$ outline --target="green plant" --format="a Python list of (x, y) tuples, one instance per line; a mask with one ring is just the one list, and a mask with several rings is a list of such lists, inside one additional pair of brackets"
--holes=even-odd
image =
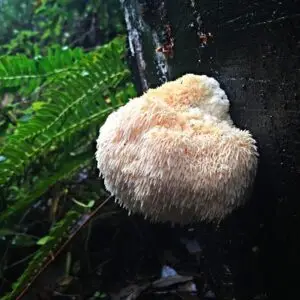
[[(35, 60), (22, 56), (3, 57), (0, 61), (0, 82), (3, 89), (14, 89), (11, 93), (21, 93), (29, 99), (29, 105), (21, 119), (17, 118), (16, 123), (12, 130), (3, 137), (0, 153), (0, 185), (1, 189), (0, 202), (0, 226), (9, 230), (20, 230), (20, 225), (24, 220), (24, 215), (32, 206), (38, 200), (55, 188), (56, 195), (63, 193), (68, 194), (68, 181), (84, 167), (91, 168), (95, 150), (94, 142), (97, 136), (99, 127), (105, 119), (113, 110), (126, 103), (128, 99), (135, 96), (135, 90), (130, 79), (130, 73), (124, 60), (125, 48), (125, 41), (124, 37), (119, 37), (91, 52), (84, 54), (80, 51), (74, 50), (58, 50), (52, 55)], [(68, 214), (62, 214), (60, 222), (50, 229), (49, 233), (43, 234), (50, 237), (40, 247), (17, 283), (13, 287), (12, 292), (2, 299), (15, 299), (26, 288), (29, 278), (34, 278), (34, 275), (57, 245), (66, 237), (66, 227), (68, 232), (72, 231), (72, 227), (84, 212), (78, 208), (78, 199), (64, 206)], [(94, 199), (89, 198), (90, 203), (96, 203), (97, 208), (101, 202), (101, 196), (93, 195)], [(81, 203), (86, 201), (79, 199)]]
[(2, 0), (0, 19), (2, 26), (0, 29), (0, 53), (11, 54), (22, 53), (32, 57), (45, 54), (46, 48), (59, 45), (66, 46), (78, 46), (91, 47), (108, 42), (111, 38), (117, 34), (124, 33), (124, 29), (122, 16), (120, 8), (120, 4), (118, 0), (88, 0), (34, 0)]
[(72, 70), (75, 70), (76, 66), (72, 67), (74, 63), (83, 58), (84, 54), (83, 50), (80, 48), (71, 49), (67, 47), (62, 48), (58, 47), (53, 48), (49, 47), (47, 51), (47, 56), (38, 56), (33, 59), (31, 59), (24, 55), (20, 54), (13, 56), (6, 56), (0, 57), (0, 86), (2, 90), (14, 87), (18, 89), (18, 93), (25, 96), (29, 96), (35, 89), (40, 87), (47, 79), (49, 83), (50, 78), (56, 76), (61, 73), (65, 73)]

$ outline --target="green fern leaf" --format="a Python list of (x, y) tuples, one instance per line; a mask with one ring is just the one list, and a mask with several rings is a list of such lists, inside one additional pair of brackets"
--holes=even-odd
[[(42, 99), (45, 103), (28, 122), (19, 123), (14, 133), (6, 141), (0, 154), (5, 159), (0, 162), (0, 185), (5, 185), (14, 177), (20, 175), (36, 160), (42, 155), (44, 156), (51, 152), (52, 150), (61, 146), (65, 140), (96, 123), (101, 124), (109, 113), (118, 106), (124, 104), (133, 93), (133, 86), (129, 81), (129, 71), (126, 67), (121, 57), (125, 48), (124, 39), (117, 39), (112, 42), (102, 47), (99, 52), (83, 60), (81, 64), (82, 72), (78, 73), (73, 72), (62, 82), (55, 82), (42, 94)], [(110, 101), (103, 99), (108, 97)]]
[(70, 178), (72, 176), (81, 169), (89, 164), (93, 158), (93, 153), (89, 151), (82, 154), (80, 154), (74, 157), (70, 156), (66, 157), (65, 156), (59, 165), (59, 169), (54, 172), (50, 177), (48, 172), (44, 175), (39, 177), (39, 179), (34, 187), (29, 190), (27, 189), (22, 190), (21, 195), (14, 204), (10, 206), (4, 211), (0, 215), (0, 222), (1, 226), (3, 225), (12, 224), (18, 216), (20, 216), (27, 209), (41, 196), (50, 189), (53, 185), (62, 180)]
[(33, 59), (28, 59), (25, 55), (7, 56), (0, 57), (0, 88), (18, 87), (22, 87), (20, 93), (24, 95), (28, 95), (41, 85), (47, 78), (56, 76), (59, 74), (76, 70), (76, 65), (74, 68), (74, 63), (82, 59), (85, 55), (81, 49), (77, 48), (73, 50), (71, 49), (63, 49), (57, 48), (54, 54), (44, 57), (40, 57)]

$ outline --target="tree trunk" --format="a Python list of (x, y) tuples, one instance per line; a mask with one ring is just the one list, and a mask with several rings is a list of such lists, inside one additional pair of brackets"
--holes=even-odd
[(207, 254), (213, 278), (217, 281), (221, 299), (263, 299), (263, 295), (282, 297), (289, 300), (289, 295), (298, 290), (297, 279), (292, 274), (297, 274), (299, 262), (299, 217), (300, 155), (299, 53), (299, 33), (300, 17), (299, 2), (290, 0), (280, 2), (272, 0), (259, 1), (187, 0), (121, 0), (128, 31), (129, 46), (135, 78), (140, 92), (187, 73), (205, 74), (216, 78), (226, 92), (231, 102), (230, 114), (238, 127), (248, 129), (258, 142), (260, 161), (253, 197), (244, 208), (234, 213), (219, 227), (211, 231), (210, 240), (206, 241), (208, 250)]

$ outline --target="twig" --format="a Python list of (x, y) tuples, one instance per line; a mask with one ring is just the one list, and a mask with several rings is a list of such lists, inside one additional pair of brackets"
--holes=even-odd
[(80, 219), (84, 221), (80, 222), (77, 222), (78, 226), (78, 227), (72, 230), (70, 235), (69, 237), (56, 252), (51, 252), (51, 257), (38, 271), (28, 282), (26, 286), (20, 293), (16, 298), (16, 300), (20, 300), (25, 294), (28, 290), (29, 288), (35, 281), (39, 276), (62, 251), (77, 234), (98, 212), (111, 198), (113, 196), (109, 196), (106, 200), (101, 203), (94, 211), (89, 214), (84, 214)]
[(33, 256), (34, 256), (35, 253), (31, 253), (31, 254), (20, 260), (14, 263), (13, 263), (10, 265), (4, 268), (5, 271), (18, 265), (19, 264), (20, 264), (24, 262)]

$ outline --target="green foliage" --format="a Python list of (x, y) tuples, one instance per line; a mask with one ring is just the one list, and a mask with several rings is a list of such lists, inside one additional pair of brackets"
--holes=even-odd
[(0, 3), (1, 14), (0, 15), (0, 21), (1, 25), (0, 30), (0, 42), (2, 45), (9, 40), (16, 34), (16, 30), (19, 28), (24, 30), (24, 32), (28, 31), (31, 15), (34, 8), (34, 1), (30, 0), (1, 0)]
[(105, 43), (117, 34), (124, 33), (124, 29), (119, 0), (46, 0), (0, 0), (0, 6), (1, 10), (0, 21), (2, 25), (0, 29), (0, 53), (10, 54), (23, 53), (31, 57), (45, 54), (46, 47), (58, 45), (69, 46), (78, 46), (93, 47), (97, 44), (101, 43)]
[[(114, 38), (119, 34), (125, 33), (119, 0), (0, 0), (0, 94), (1, 98), (0, 109), (0, 253), (3, 257), (0, 261), (0, 293), (5, 282), (17, 281), (11, 287), (11, 292), (0, 299), (11, 300), (19, 299), (36, 277), (59, 254), (61, 249), (80, 228), (83, 223), (94, 214), (101, 205), (105, 193), (102, 189), (98, 179), (95, 188), (80, 183), (85, 174), (95, 174), (95, 142), (101, 125), (109, 114), (135, 96), (135, 90), (130, 78), (130, 73), (124, 59), (125, 49), (125, 37)], [(5, 270), (20, 263), (18, 259), (14, 260), (11, 249), (24, 248), (31, 258), (28, 265), (25, 257), (20, 260), (24, 270), (18, 280), (14, 277), (7, 279)], [(33, 225), (41, 219), (43, 226)]]
[(36, 275), (37, 275), (41, 268), (41, 266), (44, 266), (51, 261), (54, 254), (58, 250), (62, 243), (63, 239), (67, 240), (69, 236), (70, 232), (70, 228), (75, 227), (76, 223), (80, 216), (80, 213), (74, 210), (70, 210), (66, 215), (60, 222), (56, 223), (54, 227), (50, 231), (48, 235), (44, 240), (40, 249), (39, 249), (31, 260), (28, 266), (18, 280), (13, 286), (12, 292), (5, 296), (0, 299), (5, 300), (16, 299), (22, 292)]
[(19, 217), (33, 204), (33, 202), (44, 194), (55, 184), (60, 181), (64, 179), (69, 178), (81, 169), (86, 166), (91, 162), (93, 155), (91, 151), (79, 155), (66, 157), (64, 162), (62, 162), (53, 175), (48, 173), (50, 172), (45, 172), (39, 176), (38, 180), (34, 186), (30, 188), (27, 186), (20, 190), (17, 197), (12, 205), (7, 209), (4, 212), (0, 213), (0, 226), (7, 225), (11, 226), (17, 219)]
[[(55, 189), (58, 195), (62, 189), (68, 191), (68, 182), (83, 168), (91, 168), (95, 150), (95, 141), (97, 137), (99, 128), (109, 114), (135, 96), (135, 90), (130, 80), (130, 73), (124, 60), (125, 48), (125, 41), (124, 37), (119, 37), (89, 53), (84, 53), (79, 50), (63, 50), (59, 49), (40, 59), (31, 59), (22, 55), (2, 57), (0, 61), (0, 81), (3, 89), (10, 89), (12, 95), (22, 92), (31, 105), (24, 110), (22, 118), (16, 118), (14, 126), (11, 131), (5, 135), (0, 145), (0, 226), (15, 233), (20, 229), (20, 225), (24, 220), (26, 214), (38, 200), (48, 199), (47, 194)], [(38, 241), (41, 246), (18, 281), (13, 285), (11, 293), (2, 299), (14, 299), (27, 288), (26, 284), (49, 262), (49, 253), (56, 251), (58, 246), (66, 239), (66, 228), (71, 229), (80, 215), (73, 207), (90, 209), (99, 204), (99, 196), (92, 198), (88, 196), (88, 202), (71, 198), (65, 210), (71, 211), (48, 233), (44, 233), (44, 239)], [(32, 97), (38, 89), (38, 97)]]
[[(14, 77), (15, 82), (8, 78), (0, 83), (0, 94), (4, 99), (0, 105), (0, 144), (3, 135), (12, 132), (16, 124), (16, 119), (23, 117), (24, 121), (28, 116), (23, 114), (30, 101), (38, 99), (40, 90), (44, 88), (45, 78), (53, 72), (55, 76), (57, 72), (66, 73), (66, 69), (73, 68), (68, 63), (68, 55), (76, 59), (76, 52), (83, 52), (78, 49), (86, 48), (93, 49), (108, 42), (117, 35), (125, 33), (123, 16), (120, 7), (119, 0), (4, 0), (0, 0), (0, 56), (2, 63), (2, 68), (8, 65), (15, 69), (16, 73), (9, 71)], [(34, 68), (43, 67), (43, 61), (46, 72), (34, 73)], [(23, 84), (21, 88), (15, 87), (19, 78)], [(7, 104), (6, 97), (11, 98), (11, 92), (14, 99)], [(30, 66), (25, 62), (28, 58), (33, 59)], [(59, 60), (66, 64), (59, 67)], [(29, 75), (22, 67), (29, 68)], [(18, 59), (11, 56), (18, 53)], [(53, 66), (48, 65), (47, 60), (52, 62)], [(16, 76), (21, 71), (26, 73), (19, 74), (20, 78)], [(23, 78), (27, 75), (28, 83)], [(6, 56), (1, 58), (1, 54)]]
[(55, 47), (55, 49), (49, 48), (48, 51), (48, 55), (44, 57), (39, 56), (34, 59), (30, 59), (24, 55), (19, 54), (15, 56), (4, 56), (0, 58), (0, 85), (1, 89), (5, 89), (14, 87), (19, 89), (20, 94), (27, 96), (31, 94), (34, 90), (51, 77), (54, 77), (61, 73), (75, 70), (74, 63), (83, 58), (84, 54), (81, 48), (72, 49)]
[[(45, 103), (28, 122), (20, 123), (13, 134), (9, 136), (1, 151), (1, 155), (4, 159), (0, 165), (0, 185), (4, 185), (10, 182), (15, 176), (22, 175), (27, 167), (38, 159), (42, 155), (48, 155), (64, 143), (64, 141), (73, 136), (77, 133), (90, 127), (93, 123), (101, 121), (101, 118), (108, 115), (113, 109), (124, 102), (127, 96), (123, 84), (121, 91), (119, 88), (120, 84), (127, 81), (129, 73), (120, 59), (121, 41), (119, 39), (102, 48), (92, 58), (92, 62), (88, 59), (83, 61), (78, 68), (82, 72), (72, 72), (62, 80), (58, 75), (58, 80), (53, 80), (49, 86), (40, 97)], [(11, 81), (15, 81), (19, 80), (19, 76), (14, 80), (14, 74), (6, 73), (5, 78), (9, 77)], [(104, 98), (115, 99), (109, 103)], [(113, 94), (119, 90), (117, 99)]]

